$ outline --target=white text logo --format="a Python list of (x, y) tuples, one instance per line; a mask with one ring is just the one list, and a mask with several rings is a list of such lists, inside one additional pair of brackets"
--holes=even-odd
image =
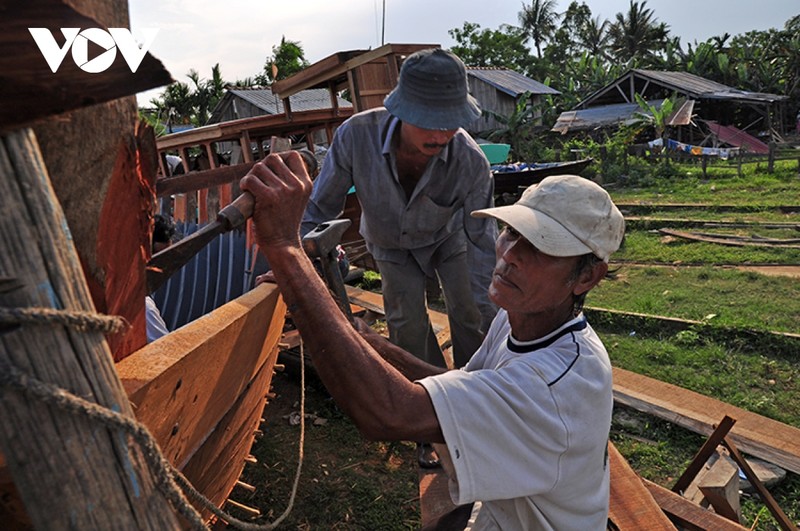
[[(128, 28), (110, 28), (106, 31), (98, 28), (92, 28), (81, 30), (77, 28), (61, 28), (61, 32), (65, 40), (64, 46), (59, 46), (49, 29), (43, 28), (28, 28), (52, 72), (56, 72), (71, 48), (74, 63), (84, 71), (90, 73), (97, 73), (105, 71), (113, 64), (118, 48), (133, 74), (137, 70), (154, 39), (158, 31), (157, 29), (144, 29), (145, 42), (141, 47), (137, 44)], [(103, 51), (89, 60), (89, 42)]]

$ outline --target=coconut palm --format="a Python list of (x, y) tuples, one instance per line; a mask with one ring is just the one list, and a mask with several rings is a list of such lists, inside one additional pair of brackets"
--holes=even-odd
[(663, 50), (667, 42), (669, 31), (667, 24), (656, 21), (653, 10), (646, 8), (647, 1), (639, 2), (631, 0), (627, 14), (617, 13), (615, 22), (610, 25), (609, 30), (613, 54), (619, 62), (632, 62), (646, 66), (654, 60), (657, 51)]
[(608, 52), (610, 37), (608, 30), (610, 24), (608, 20), (601, 21), (600, 15), (592, 19), (587, 20), (580, 30), (579, 35), (579, 39), (581, 44), (589, 54), (604, 59), (609, 59)]
[(560, 16), (556, 11), (556, 0), (532, 0), (530, 6), (523, 5), (522, 9), (519, 13), (519, 20), (522, 28), (526, 35), (532, 40), (537, 51), (537, 57), (542, 58), (542, 44), (552, 36), (556, 29), (556, 23)]

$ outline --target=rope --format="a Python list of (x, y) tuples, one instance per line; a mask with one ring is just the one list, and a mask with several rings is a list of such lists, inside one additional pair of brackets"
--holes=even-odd
[(129, 326), (122, 317), (103, 315), (91, 312), (62, 310), (47, 308), (14, 308), (0, 307), (0, 324), (23, 324), (36, 325), (57, 324), (67, 326), (80, 331), (97, 331), (105, 333), (116, 333)]
[[(8, 360), (0, 358), (0, 388), (10, 389), (75, 415), (83, 415), (109, 428), (120, 429), (129, 434), (142, 448), (145, 460), (155, 476), (157, 488), (194, 529), (205, 530), (209, 529), (199, 512), (191, 504), (183, 493), (189, 495), (205, 508), (234, 527), (243, 531), (269, 531), (275, 529), (290, 513), (294, 505), (303, 463), (305, 428), (305, 375), (303, 345), (302, 340), (300, 344), (301, 380), (299, 457), (295, 478), (287, 508), (273, 523), (257, 524), (241, 521), (222, 510), (192, 486), (188, 479), (167, 461), (154, 438), (147, 428), (136, 420), (84, 399), (52, 384), (41, 381), (21, 371)], [(0, 308), (0, 324), (62, 324), (82, 331), (97, 330), (111, 332), (120, 330), (127, 323), (121, 318), (90, 313), (33, 308), (18, 309)]]

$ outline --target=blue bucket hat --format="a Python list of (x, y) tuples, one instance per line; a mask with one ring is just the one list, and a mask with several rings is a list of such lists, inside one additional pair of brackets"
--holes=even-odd
[(397, 86), (384, 100), (384, 105), (390, 113), (404, 122), (424, 129), (439, 130), (449, 130), (467, 126), (481, 116), (481, 110), (477, 101), (469, 94), (465, 66), (457, 56), (448, 51), (437, 48), (419, 51), (407, 57), (402, 65)]

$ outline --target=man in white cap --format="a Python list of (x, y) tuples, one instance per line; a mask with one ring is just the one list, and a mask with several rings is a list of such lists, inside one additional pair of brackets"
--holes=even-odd
[(500, 308), (482, 345), (463, 369), (446, 371), (423, 362), (372, 332), (362, 321), (355, 330), (342, 315), (302, 249), (298, 228), (311, 185), (298, 156), (290, 159), (288, 168), (278, 156), (257, 163), (240, 185), (254, 195), (257, 241), (273, 268), (282, 294), (309, 349), (316, 371), (336, 402), (351, 418), (365, 437), (376, 440), (426, 440), (438, 444), (454, 504), (472, 508), (471, 529), (533, 530), (606, 529), (609, 498), (609, 474), (606, 451), (613, 403), (611, 366), (607, 352), (581, 311), (585, 295), (607, 274), (609, 256), (620, 247), (624, 231), (624, 219), (603, 188), (578, 176), (552, 176), (527, 189), (516, 204), (472, 212), (472, 216), (497, 218), (507, 225), (496, 242), (496, 262), (488, 295)]
[(425, 280), (433, 277), (440, 283), (447, 307), (455, 365), (461, 368), (479, 346), (496, 310), (485, 295), (494, 262), (494, 241), (498, 235), (495, 220), (470, 218), (468, 212), (493, 206), (493, 182), (486, 157), (463, 128), (482, 116), (478, 103), (468, 92), (466, 69), (458, 56), (441, 49), (427, 49), (408, 56), (403, 62), (397, 86), (385, 99), (385, 106), (355, 115), (339, 126), (316, 181), (303, 221), (302, 234), (342, 213), (348, 191), (354, 187), (362, 209), (360, 232), (381, 273), (385, 313), (391, 341), (430, 364), (446, 366), (427, 314)]

